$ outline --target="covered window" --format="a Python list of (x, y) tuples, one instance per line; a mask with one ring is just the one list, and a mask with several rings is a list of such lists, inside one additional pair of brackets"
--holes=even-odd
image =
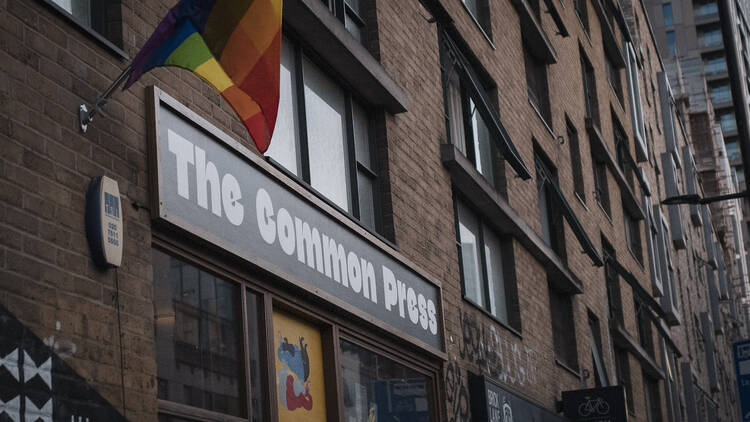
[(545, 62), (535, 56), (526, 43), (524, 43), (524, 60), (526, 73), (527, 91), (529, 100), (544, 120), (548, 126), (552, 125), (547, 76), (547, 67)]
[(571, 167), (573, 175), (574, 189), (575, 194), (584, 202), (586, 201), (585, 187), (581, 162), (581, 158), (578, 131), (566, 117), (566, 125), (570, 156), (570, 162), (574, 163)]
[[(183, 409), (194, 409), (189, 412), (198, 419), (171, 419), (166, 415), (179, 406), (159, 406), (165, 420), (225, 420), (227, 415), (247, 419), (249, 399), (253, 421), (262, 421), (263, 406), (267, 402), (260, 377), (261, 360), (259, 347), (261, 327), (258, 322), (259, 309), (257, 297), (248, 291), (246, 295), (246, 310), (242, 310), (242, 291), (239, 285), (223, 279), (181, 260), (154, 249), (152, 253), (154, 288), (154, 307), (158, 398), (166, 402), (183, 405)], [(244, 348), (243, 315), (247, 318), (248, 346)]]
[(379, 230), (378, 211), (378, 187), (375, 153), (372, 146), (373, 140), (370, 125), (370, 117), (365, 104), (360, 102), (349, 92), (336, 83), (335, 79), (325, 73), (290, 39), (284, 38), (282, 42), (280, 100), (277, 122), (271, 143), (266, 155), (328, 200), (372, 230)]
[(118, 48), (122, 46), (122, 33), (121, 0), (44, 0), (44, 1), (71, 18), (77, 24), (114, 46)]
[[(457, 242), (460, 258), (463, 286), (463, 297), (488, 312), (500, 321), (506, 324), (514, 323), (509, 316), (510, 299), (515, 297), (511, 280), (506, 280), (506, 274), (512, 274), (504, 269), (503, 254), (505, 249), (500, 237), (475, 213), (461, 201), (456, 201), (457, 227), (458, 238)], [(512, 265), (511, 259), (508, 265)]]

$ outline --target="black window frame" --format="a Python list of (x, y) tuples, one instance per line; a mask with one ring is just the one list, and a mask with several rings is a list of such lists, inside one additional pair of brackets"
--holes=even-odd
[(625, 205), (623, 203), (623, 215), (625, 235), (627, 246), (630, 252), (642, 267), (644, 263), (643, 254), (643, 244), (640, 227), (640, 220), (632, 215)]
[(569, 145), (570, 161), (574, 187), (574, 192), (583, 203), (586, 204), (585, 183), (582, 165), (580, 149), (580, 140), (578, 130), (566, 115), (566, 128)]
[[(381, 162), (376, 142), (377, 134), (375, 130), (377, 114), (382, 112), (374, 108), (358, 95), (352, 87), (342, 82), (335, 71), (320, 60), (312, 49), (300, 39), (298, 35), (291, 30), (284, 30), (284, 40), (292, 43), (295, 71), (293, 78), (294, 87), (297, 103), (297, 112), (298, 138), (295, 144), (297, 175), (270, 156), (266, 156), (267, 161), (312, 192), (319, 198), (342, 213), (349, 216), (359, 225), (371, 233), (382, 238), (384, 234), (382, 182), (376, 166)], [(347, 160), (345, 168), (348, 210), (344, 209), (313, 186), (311, 181), (305, 99), (304, 63), (306, 59), (337, 85), (345, 96), (345, 113), (344, 154)], [(368, 131), (368, 145), (371, 164), (363, 163), (357, 156), (354, 128), (354, 101), (362, 108), (367, 117)], [(361, 217), (359, 182), (360, 175), (371, 180), (373, 191), (372, 205), (374, 217), (374, 226), (368, 225)]]
[(606, 214), (607, 218), (611, 218), (611, 201), (609, 193), (608, 176), (607, 177), (608, 168), (607, 163), (603, 160), (597, 157), (592, 152), (592, 161), (594, 181), (594, 192), (596, 200), (600, 207)]
[(38, 0), (54, 10), (63, 16), (78, 28), (92, 37), (103, 46), (123, 59), (130, 59), (129, 55), (123, 50), (123, 21), (121, 4), (122, 0), (90, 0), (92, 9), (90, 19), (93, 22), (87, 23), (78, 17), (64, 9), (54, 0)]
[(619, 348), (615, 347), (615, 365), (617, 376), (618, 385), (622, 385), (624, 387), (626, 394), (626, 404), (628, 411), (631, 415), (635, 413), (635, 406), (633, 398), (633, 393), (631, 373), (629, 355), (626, 349)]
[[(358, 37), (356, 33), (352, 32), (347, 25), (348, 21), (353, 23), (357, 26), (359, 34), (365, 34), (364, 29), (367, 27), (365, 19), (362, 15), (364, 15), (364, 12), (355, 10), (348, 0), (320, 0), (331, 12), (346, 28), (354, 38), (358, 40), (360, 43), (365, 44), (366, 40), (364, 37)], [(368, 0), (358, 0), (363, 3), (365, 3), (360, 5), (361, 8), (365, 8), (369, 7)]]
[[(550, 184), (553, 185), (559, 189), (559, 183), (556, 169), (549, 158), (539, 146), (536, 141), (533, 141), (534, 147), (534, 158), (537, 182), (538, 203), (541, 220), (546, 216), (546, 224), (549, 234), (549, 241), (548, 246), (560, 257), (563, 262), (567, 262), (567, 252), (564, 225), (564, 216)], [(546, 241), (544, 234), (545, 221), (541, 221), (542, 225), (542, 238)], [(547, 208), (542, 210), (542, 197)]]
[(466, 0), (461, 0), (462, 5), (488, 41), (492, 44), (492, 26), (490, 5), (488, 0), (475, 0), (476, 2), (477, 11), (472, 11)]
[(585, 118), (590, 119), (597, 128), (600, 128), (600, 116), (597, 92), (595, 71), (590, 61), (585, 54), (582, 47), (579, 44), (579, 48), (582, 76), (582, 83), (584, 94), (585, 114)]
[(548, 286), (549, 304), (553, 342), (556, 363), (577, 374), (580, 369), (580, 363), (576, 336), (574, 295), (569, 292), (564, 292), (553, 287), (553, 283), (548, 280)]
[(590, 36), (590, 25), (588, 15), (588, 9), (587, 0), (574, 0), (574, 9), (579, 20), (587, 36)]

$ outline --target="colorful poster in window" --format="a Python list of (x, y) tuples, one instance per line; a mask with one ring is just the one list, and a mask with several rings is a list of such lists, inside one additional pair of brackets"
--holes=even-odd
[(279, 422), (314, 422), (326, 420), (325, 389), (323, 367), (321, 335), (317, 327), (275, 310), (273, 317), (274, 335), (275, 366)]

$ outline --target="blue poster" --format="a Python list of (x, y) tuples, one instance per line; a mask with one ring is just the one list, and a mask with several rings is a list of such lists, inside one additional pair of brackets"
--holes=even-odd
[(750, 340), (739, 342), (734, 344), (734, 358), (739, 391), (739, 398), (741, 405), (742, 422), (750, 422)]

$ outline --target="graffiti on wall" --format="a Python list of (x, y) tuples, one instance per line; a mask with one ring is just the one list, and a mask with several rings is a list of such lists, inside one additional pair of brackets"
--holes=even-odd
[(55, 422), (86, 421), (90, 422), (107, 421), (124, 421), (126, 420), (81, 377), (50, 347), (0, 305), (0, 420), (16, 422)]
[(537, 380), (537, 352), (527, 346), (504, 337), (495, 324), (484, 324), (473, 314), (461, 312), (461, 342), (459, 346), (459, 357), (477, 366), (484, 375), (505, 383), (522, 387), (535, 384)]
[(449, 362), (446, 368), (445, 379), (445, 384), (447, 403), (447, 413), (449, 422), (466, 421), (470, 419), (470, 411), (469, 394), (467, 384), (467, 375), (461, 368), (457, 362)]

